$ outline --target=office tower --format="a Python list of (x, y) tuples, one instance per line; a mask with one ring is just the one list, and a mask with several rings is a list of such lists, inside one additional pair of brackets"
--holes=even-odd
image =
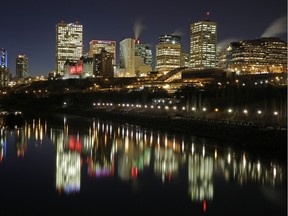
[(84, 56), (83, 55), (80, 59), (82, 62), (82, 74), (81, 76), (82, 78), (93, 77), (93, 59), (92, 57), (88, 57), (88, 55)]
[(122, 71), (122, 75), (120, 76), (127, 77), (134, 77), (136, 76), (135, 71), (135, 39), (130, 38), (126, 38), (120, 42), (120, 64), (119, 66)]
[(135, 72), (137, 77), (141, 77), (148, 76), (149, 74), (152, 70), (152, 51), (147, 44), (143, 43), (139, 43), (141, 42), (139, 40), (135, 40), (135, 63)]
[(24, 79), (28, 77), (28, 58), (23, 54), (19, 54), (17, 58), (16, 59), (16, 78), (20, 79)]
[(159, 42), (156, 46), (156, 70), (164, 74), (171, 70), (181, 67), (180, 66), (181, 49), (180, 36), (176, 35), (162, 35), (160, 36), (159, 37)]
[(56, 73), (62, 75), (63, 75), (65, 68), (64, 70), (64, 65), (67, 59), (71, 62), (77, 62), (83, 54), (83, 26), (78, 23), (79, 22), (74, 23), (70, 23), (68, 24), (63, 22), (56, 24)]
[(0, 59), (0, 87), (6, 87), (8, 86), (8, 82), (10, 78), (10, 75), (8, 67), (8, 58), (7, 49), (6, 51), (3, 47), (0, 51), (1, 54)]
[(109, 78), (114, 77), (113, 63), (112, 65), (112, 63), (114, 58), (113, 53), (111, 53), (102, 48), (101, 52), (98, 54), (94, 54), (93, 57), (93, 67), (94, 75), (97, 77), (105, 77)]
[(0, 63), (0, 67), (3, 68), (8, 68), (8, 60), (7, 49), (6, 51), (3, 47), (1, 50)]
[(116, 64), (116, 41), (104, 40), (93, 40), (91, 41), (90, 42), (90, 46), (89, 57), (93, 57), (94, 54), (100, 54), (103, 48), (104, 48), (107, 52), (112, 53), (113, 61), (112, 63), (114, 67)]
[(204, 68), (212, 68), (217, 66), (216, 50), (217, 40), (217, 23), (209, 20), (205, 20), (195, 23), (191, 24), (190, 29), (190, 67), (195, 68), (203, 69)]
[(245, 40), (237, 42), (233, 42), (229, 44), (227, 48), (223, 50), (219, 57), (220, 59), (219, 66), (224, 69), (228, 69), (235, 72), (239, 74), (247, 74), (270, 73), (278, 73), (287, 72), (287, 42), (283, 41), (276, 37), (263, 37), (263, 38), (251, 40)]
[(189, 67), (190, 65), (190, 60), (189, 55), (185, 50), (181, 50), (181, 54), (180, 67)]
[(136, 40), (135, 43), (135, 56), (139, 56), (143, 58), (144, 65), (149, 66), (153, 67), (152, 66), (152, 51), (147, 44), (143, 43), (139, 43), (141, 42), (138, 40)]

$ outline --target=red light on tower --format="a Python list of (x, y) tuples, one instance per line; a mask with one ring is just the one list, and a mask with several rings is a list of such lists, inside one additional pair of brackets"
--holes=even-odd
[(136, 38), (134, 43), (138, 45), (139, 43), (140, 45), (140, 40), (137, 39)]
[(206, 213), (207, 208), (206, 199), (204, 199), (203, 204), (203, 212)]

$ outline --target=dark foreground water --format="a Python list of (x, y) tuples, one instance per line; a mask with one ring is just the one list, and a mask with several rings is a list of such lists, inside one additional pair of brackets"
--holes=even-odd
[(194, 215), (287, 215), (287, 191), (286, 162), (280, 162), (273, 158), (266, 159), (250, 154), (239, 149), (228, 148), (215, 141), (184, 135), (145, 129), (138, 126), (101, 121), (93, 119), (60, 116), (56, 118), (38, 118), (27, 120), (26, 125), (19, 129), (1, 129), (0, 156), (0, 215), (134, 215)]

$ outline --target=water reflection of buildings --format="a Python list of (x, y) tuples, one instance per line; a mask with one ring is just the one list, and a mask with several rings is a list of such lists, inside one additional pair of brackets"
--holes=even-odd
[[(119, 125), (115, 125), (110, 122), (98, 121), (94, 121), (85, 128), (78, 130), (69, 125), (66, 118), (63, 118), (64, 124), (56, 127), (50, 125), (45, 121), (38, 119), (25, 124), (24, 128), (15, 132), (15, 145), (19, 152), (27, 151), (27, 143), (35, 143), (36, 147), (42, 144), (43, 137), (49, 138), (55, 147), (56, 159), (56, 189), (65, 193), (79, 192), (81, 185), (81, 169), (83, 169), (83, 164), (87, 162), (87, 172), (89, 177), (95, 178), (117, 176), (121, 179), (126, 181), (131, 179), (138, 180), (145, 169), (153, 169), (155, 176), (160, 177), (163, 182), (169, 182), (175, 178), (181, 178), (179, 171), (188, 169), (188, 191), (192, 202), (213, 200), (214, 192), (214, 176), (220, 174), (225, 178), (227, 182), (234, 181), (243, 185), (247, 183), (254, 182), (261, 184), (268, 184), (273, 186), (283, 181), (285, 171), (282, 167), (272, 163), (266, 164), (259, 161), (252, 161), (248, 154), (242, 153), (236, 153), (231, 150), (217, 150), (216, 148), (206, 145), (201, 140), (197, 141), (189, 142), (182, 137), (176, 136), (168, 136), (167, 133), (163, 133), (141, 129), (139, 126), (125, 124)], [(0, 162), (5, 159), (7, 148), (6, 143), (7, 133), (12, 133), (1, 128), (0, 145)]]
[(138, 130), (140, 128), (127, 125), (122, 125), (117, 127), (117, 130), (115, 134), (115, 148), (117, 153), (118, 165), (118, 175), (120, 179), (124, 180), (128, 180), (132, 178), (135, 179), (137, 178), (139, 174), (143, 172), (145, 167), (150, 167), (150, 160), (151, 150), (150, 146), (145, 143), (147, 137), (142, 130)]
[(1, 164), (4, 159), (5, 161), (6, 153), (6, 134), (4, 128), (1, 127), (0, 132), (0, 162)]
[(189, 192), (192, 201), (212, 200), (213, 198), (214, 191), (213, 180), (213, 158), (209, 156), (203, 156), (203, 155), (199, 153), (200, 154), (193, 154), (189, 156), (188, 165), (188, 172), (189, 188)]
[(113, 143), (112, 133), (113, 133), (111, 125), (102, 123), (102, 125), (98, 122), (97, 126), (95, 121), (93, 121), (93, 126), (89, 129), (89, 133), (91, 138), (91, 154), (88, 163), (88, 172), (89, 176), (98, 178), (101, 177), (113, 176), (114, 174), (114, 151), (112, 141)]
[[(17, 157), (24, 157), (25, 153), (27, 149), (27, 137), (25, 136), (25, 132), (21, 131), (24, 129), (17, 129), (15, 131), (15, 144), (17, 153)], [(25, 126), (24, 128), (25, 131)]]

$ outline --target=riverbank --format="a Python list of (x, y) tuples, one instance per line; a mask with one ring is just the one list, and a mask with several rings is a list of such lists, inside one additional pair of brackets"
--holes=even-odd
[[(276, 130), (272, 128), (264, 128), (246, 125), (244, 124), (236, 124), (218, 121), (217, 122), (210, 119), (197, 119), (185, 118), (174, 116), (155, 114), (147, 112), (136, 112), (118, 109), (103, 109), (99, 108), (83, 109), (70, 108), (66, 109), (60, 108), (62, 109), (52, 109), (48, 112), (44, 112), (49, 115), (58, 114), (76, 115), (91, 118), (98, 118), (102, 120), (110, 120), (115, 122), (139, 125), (148, 128), (186, 134), (213, 139), (219, 140), (219, 143), (223, 143), (223, 147), (228, 147), (230, 146), (247, 151), (260, 156), (268, 157), (286, 162), (287, 158), (287, 130)], [(41, 113), (25, 113), (29, 115), (41, 115)]]

